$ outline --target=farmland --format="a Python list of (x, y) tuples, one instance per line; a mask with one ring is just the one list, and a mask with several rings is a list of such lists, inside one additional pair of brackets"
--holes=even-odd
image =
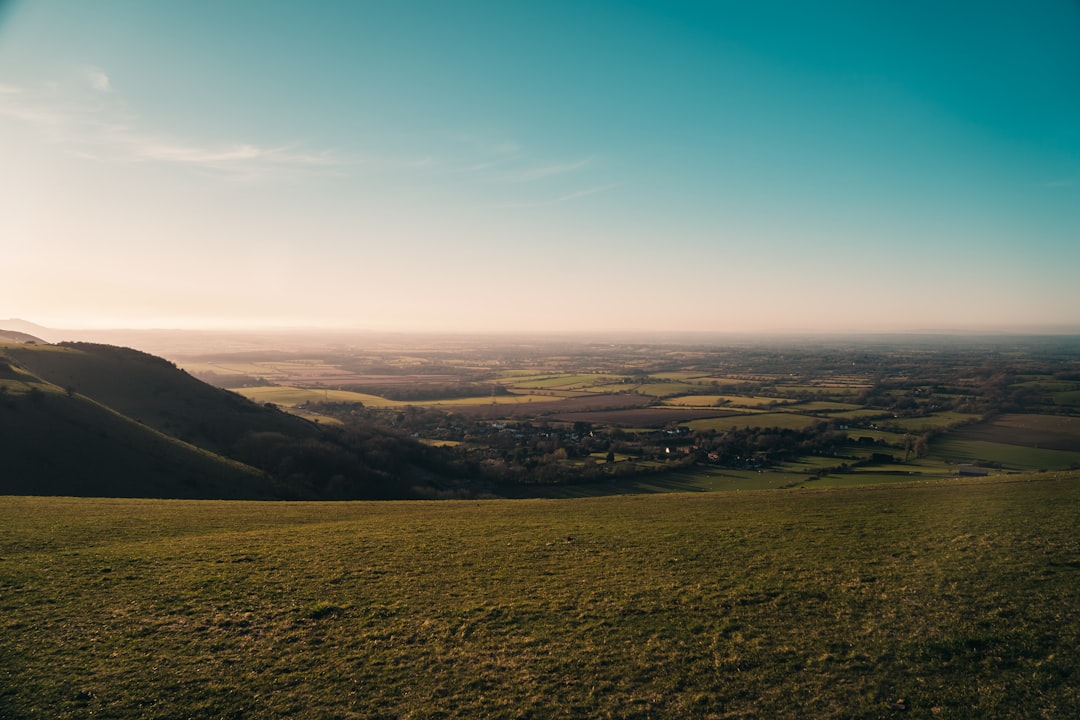
[(0, 504), (1, 718), (274, 717), (806, 717), (888, 717), (1067, 717), (1080, 704), (1078, 607), (1080, 480), (1074, 473), (791, 491), (736, 491), (715, 477), (713, 492), (654, 494), (693, 486), (695, 479), (673, 473), (638, 483), (650, 495), (489, 502), (273, 503), (4, 498)]
[[(1080, 468), (1080, 410), (1069, 400), (1080, 388), (1080, 353), (1070, 338), (1040, 342), (994, 339), (958, 341), (928, 338), (921, 341), (809, 342), (782, 345), (696, 346), (577, 344), (381, 346), (378, 352), (342, 351), (260, 361), (249, 353), (241, 360), (202, 357), (190, 360), (191, 373), (210, 368), (234, 372), (225, 385), (261, 403), (272, 403), (310, 418), (346, 422), (358, 416), (448, 447), (502, 483), (599, 482), (667, 472), (710, 474), (712, 469), (802, 472), (806, 480), (847, 484), (907, 476), (903, 469), (882, 472), (882, 463), (932, 461), (934, 465), (909, 471), (946, 478), (973, 464), (987, 473)], [(755, 431), (731, 451), (733, 432)]]

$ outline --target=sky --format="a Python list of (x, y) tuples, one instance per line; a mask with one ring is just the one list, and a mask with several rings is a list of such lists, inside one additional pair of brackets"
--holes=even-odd
[(62, 328), (241, 328), (304, 327), (447, 332), (846, 332), (1080, 330), (1080, 1), (835, 2), (429, 1), (368, 2), (0, 0), (0, 315)]

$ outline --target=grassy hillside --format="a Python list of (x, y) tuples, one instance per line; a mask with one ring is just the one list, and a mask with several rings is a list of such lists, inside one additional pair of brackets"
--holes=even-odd
[(0, 498), (0, 718), (277, 717), (313, 718), (552, 717), (688, 718), (1070, 717), (1080, 705), (1080, 542), (1080, 476), (1074, 473), (991, 481), (945, 482), (852, 489), (661, 495), (545, 501), (294, 504)]
[(276, 496), (270, 479), (257, 470), (171, 438), (119, 414), (78, 393), (70, 393), (0, 359), (0, 494), (73, 495), (77, 496), (265, 498)]
[(160, 358), (125, 348), (77, 343), (58, 345), (0, 345), (1, 387), (0, 424), (4, 473), (0, 478), (0, 493), (95, 495), (109, 497), (141, 497), (342, 499), (432, 496), (449, 493), (457, 486), (444, 477), (455, 472), (432, 449), (400, 433), (358, 424), (337, 432), (325, 431), (313, 423), (203, 383)]
[(44, 343), (41, 339), (26, 333), (0, 328), (0, 343)]
[(244, 435), (251, 432), (279, 432), (294, 437), (316, 437), (318, 432), (311, 424), (294, 416), (257, 405), (233, 393), (215, 388), (192, 377), (164, 359), (132, 349), (85, 343), (65, 343), (58, 345), (11, 345), (0, 348), (0, 353), (41, 378), (62, 388), (70, 388), (146, 425), (172, 436), (218, 453), (229, 453)]

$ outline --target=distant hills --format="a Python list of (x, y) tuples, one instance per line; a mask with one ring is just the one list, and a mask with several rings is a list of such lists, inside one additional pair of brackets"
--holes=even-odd
[(11, 330), (0, 329), (0, 342), (9, 343), (44, 343), (44, 341), (38, 337), (22, 332)]
[(132, 349), (86, 343), (47, 344), (21, 330), (5, 330), (0, 341), (0, 494), (26, 494), (127, 497), (328, 499), (409, 496), (413, 484), (429, 481), (439, 473), (438, 463), (417, 442), (373, 430), (332, 434), (307, 421), (203, 383), (161, 358)]

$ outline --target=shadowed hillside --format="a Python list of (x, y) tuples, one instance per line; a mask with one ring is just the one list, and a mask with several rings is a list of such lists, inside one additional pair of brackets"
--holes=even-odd
[(0, 359), (0, 492), (11, 494), (142, 497), (274, 498), (280, 494), (266, 473), (171, 438), (118, 413), (82, 395), (70, 393)]
[(54, 494), (142, 497), (333, 499), (397, 498), (445, 492), (449, 469), (437, 451), (391, 430), (358, 424), (345, 429), (329, 429), (198, 381), (166, 360), (131, 349), (92, 344), (0, 344), (0, 451), (3, 457), (0, 493)]
[(218, 453), (230, 453), (245, 434), (253, 432), (278, 432), (294, 437), (315, 437), (319, 431), (309, 423), (294, 416), (257, 405), (236, 394), (215, 388), (192, 377), (168, 361), (133, 349), (86, 343), (62, 343), (58, 345), (10, 347), (4, 352), (16, 363), (46, 381), (87, 396), (127, 416), (169, 435)]

